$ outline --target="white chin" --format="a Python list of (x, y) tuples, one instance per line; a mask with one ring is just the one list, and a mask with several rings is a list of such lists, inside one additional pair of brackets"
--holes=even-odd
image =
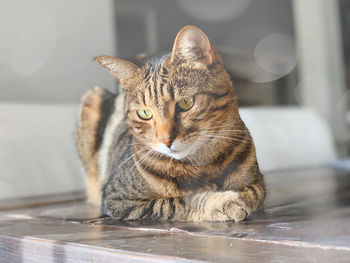
[(188, 155), (187, 151), (178, 150), (172, 149), (174, 147), (167, 148), (164, 144), (160, 143), (156, 146), (158, 146), (155, 150), (168, 156), (178, 160), (182, 159), (188, 156)]
[(180, 152), (172, 153), (171, 152), (167, 154), (168, 156), (178, 160), (182, 159), (186, 157), (186, 155), (184, 155), (184, 154)]

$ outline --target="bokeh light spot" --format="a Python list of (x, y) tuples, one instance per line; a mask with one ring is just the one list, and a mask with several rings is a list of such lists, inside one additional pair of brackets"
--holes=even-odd
[(295, 67), (297, 63), (297, 55), (294, 40), (289, 35), (280, 33), (277, 33), (266, 36), (257, 43), (254, 53), (255, 59), (258, 65), (270, 74), (270, 81), (278, 79), (290, 73)]

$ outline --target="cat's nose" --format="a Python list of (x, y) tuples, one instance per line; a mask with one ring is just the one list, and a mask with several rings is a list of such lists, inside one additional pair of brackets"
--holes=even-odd
[(166, 137), (168, 138), (163, 138), (159, 140), (160, 142), (161, 143), (162, 143), (169, 148), (171, 147), (172, 143), (174, 140), (172, 137)]

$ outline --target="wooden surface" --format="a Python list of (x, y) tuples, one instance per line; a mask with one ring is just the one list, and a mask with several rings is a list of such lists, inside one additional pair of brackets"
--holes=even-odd
[(98, 209), (83, 202), (79, 202), (5, 211), (0, 212), (0, 262), (183, 262), (196, 262), (200, 261), (223, 262), (350, 262), (350, 174), (325, 168), (268, 173), (266, 179), (269, 194), (264, 210), (252, 216), (246, 221), (237, 223), (231, 222), (201, 222), (197, 223), (171, 222), (120, 222), (107, 218), (98, 218)]
[(10, 210), (22, 208), (27, 207), (35, 207), (39, 206), (48, 205), (78, 201), (86, 200), (86, 196), (84, 191), (75, 191), (73, 192), (69, 192), (65, 194), (53, 194), (49, 195), (33, 196), (24, 198), (20, 198), (4, 199), (0, 200), (0, 211), (5, 210)]

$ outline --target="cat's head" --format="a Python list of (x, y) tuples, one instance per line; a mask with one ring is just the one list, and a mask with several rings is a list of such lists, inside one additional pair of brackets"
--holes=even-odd
[(181, 159), (200, 154), (202, 148), (218, 145), (218, 141), (224, 141), (221, 137), (227, 136), (227, 131), (231, 129), (234, 122), (239, 119), (232, 83), (224, 68), (220, 56), (212, 46), (203, 31), (194, 26), (186, 26), (178, 32), (171, 53), (159, 59), (147, 59), (141, 66), (137, 66), (131, 62), (108, 56), (103, 56), (96, 58), (97, 62), (107, 69), (111, 74), (117, 78), (123, 87), (125, 94), (124, 104), (127, 122), (136, 142), (148, 146), (153, 150), (177, 159)]

